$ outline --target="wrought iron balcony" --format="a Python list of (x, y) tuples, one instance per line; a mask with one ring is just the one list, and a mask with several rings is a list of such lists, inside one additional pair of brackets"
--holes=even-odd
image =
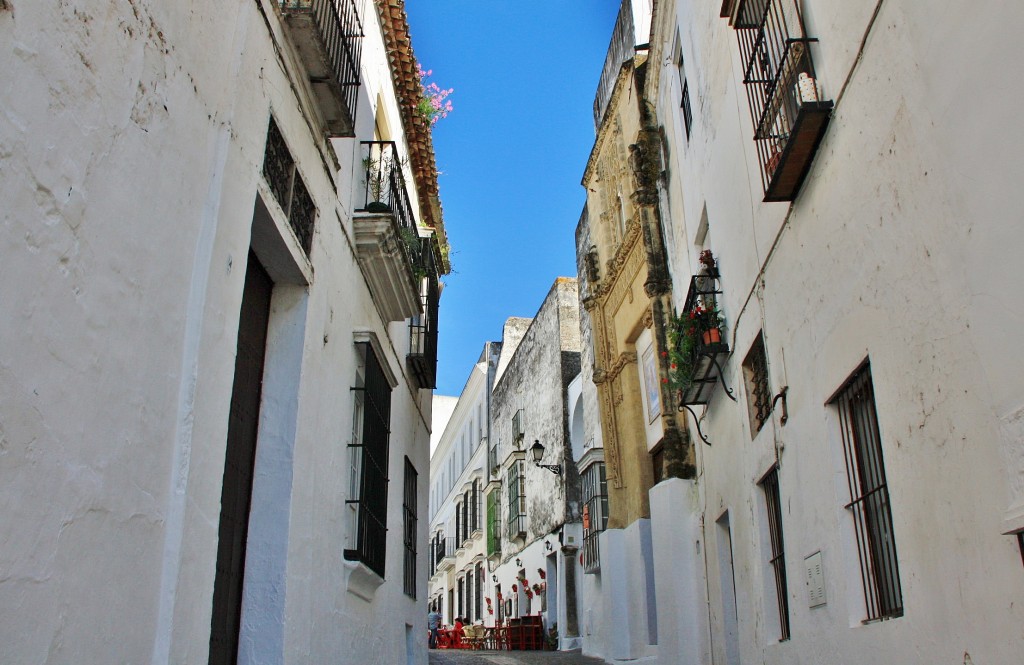
[(437, 571), (442, 572), (454, 568), (456, 552), (454, 538), (446, 538), (437, 541), (434, 552)]
[(410, 351), (406, 361), (420, 389), (434, 389), (436, 385), (438, 331), (438, 316), (440, 289), (437, 266), (439, 262), (436, 255), (434, 237), (422, 237), (420, 241), (419, 250), (414, 258), (416, 274), (420, 281), (420, 294), (423, 311), (410, 319)]
[(422, 254), (421, 243), (403, 171), (404, 160), (400, 159), (395, 142), (361, 141), (364, 185), (354, 219), (355, 241), (358, 258), (372, 293), (382, 312), (389, 321), (399, 321), (422, 314), (420, 278), (424, 269), (418, 262)]
[(300, 57), (311, 85), (329, 136), (354, 136), (362, 42), (362, 28), (354, 0), (280, 0), (281, 11), (291, 39)]
[(719, 273), (716, 268), (710, 268), (705, 272), (692, 276), (682, 315), (674, 320), (670, 332), (672, 368), (671, 380), (676, 390), (677, 406), (680, 411), (687, 409), (693, 414), (698, 433), (706, 444), (710, 442), (700, 429), (700, 420), (692, 410), (692, 406), (708, 404), (713, 394), (715, 386), (720, 381), (728, 397), (734, 401), (735, 397), (724, 381), (724, 376), (719, 359), (729, 353), (729, 347), (725, 337), (724, 322), (719, 311), (718, 298), (721, 294)]
[(754, 131), (765, 201), (792, 201), (799, 193), (830, 120), (833, 102), (821, 100), (810, 52), (810, 44), (818, 40), (806, 36), (796, 0), (737, 0), (726, 4), (722, 11), (732, 18), (744, 66), (744, 79)]

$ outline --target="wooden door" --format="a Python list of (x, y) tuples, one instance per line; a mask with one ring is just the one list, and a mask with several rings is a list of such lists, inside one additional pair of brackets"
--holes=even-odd
[(271, 295), (273, 282), (251, 250), (248, 259), (240, 316), (233, 389), (231, 398), (222, 494), (210, 643), (209, 665), (235, 665), (237, 658), (246, 546), (259, 418), (259, 413)]

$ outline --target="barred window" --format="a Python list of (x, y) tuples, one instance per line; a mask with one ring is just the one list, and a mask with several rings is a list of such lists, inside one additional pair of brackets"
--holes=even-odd
[(471, 567), (467, 572), (464, 578), (465, 582), (465, 592), (466, 596), (465, 601), (465, 608), (464, 617), (467, 624), (472, 622), (474, 617), (473, 613), (474, 597), (473, 589), (475, 576)]
[(485, 582), (485, 573), (482, 563), (476, 563), (476, 572), (475, 576), (476, 580), (475, 587), (475, 611), (474, 615), (477, 620), (483, 620), (483, 616), (482, 609), (483, 589)]
[(677, 53), (677, 62), (676, 62), (681, 89), (681, 107), (683, 116), (686, 139), (690, 140), (693, 118), (687, 77), (685, 70), (682, 46), (679, 42)]
[(306, 255), (310, 254), (316, 215), (316, 207), (307, 189), (281, 132), (273, 117), (269, 121), (264, 157), (263, 174), (275, 199), (284, 213), (295, 236)]
[(781, 519), (782, 514), (778, 478), (778, 467), (774, 466), (759, 483), (764, 493), (768, 527), (770, 539), (771, 554), (769, 562), (775, 581), (776, 600), (778, 605), (780, 642), (790, 639), (790, 629), (788, 599), (788, 589), (785, 564), (784, 543)]
[(600, 555), (598, 541), (598, 535), (606, 529), (608, 517), (608, 504), (606, 470), (603, 461), (590, 465), (583, 473), (582, 480), (584, 541), (583, 556), (584, 570), (589, 573), (600, 571)]
[(501, 526), (500, 493), (497, 489), (487, 494), (487, 552), (488, 556), (496, 556), (500, 554), (501, 546), (500, 536)]
[(746, 386), (748, 414), (750, 424), (751, 436), (755, 436), (762, 428), (767, 421), (772, 410), (772, 398), (768, 372), (765, 347), (762, 334), (758, 334), (742, 364), (744, 380)]
[(353, 440), (349, 446), (351, 459), (350, 498), (346, 503), (352, 512), (349, 546), (344, 552), (345, 558), (362, 562), (379, 575), (384, 577), (387, 522), (388, 460), (391, 387), (375, 354), (369, 343), (361, 342), (356, 344), (358, 364), (356, 385), (352, 388), (355, 398)]
[(404, 561), (404, 594), (416, 599), (416, 566), (417, 550), (416, 546), (417, 538), (417, 492), (418, 474), (410, 460), (406, 456), (405, 464), (403, 511)]
[(853, 519), (868, 621), (902, 616), (904, 612), (889, 493), (887, 484), (870, 367), (867, 362), (850, 377), (832, 403), (838, 408), (850, 500), (846, 505)]
[(481, 528), (480, 521), (479, 480), (474, 480), (471, 488), (469, 492), (469, 530), (471, 535)]
[(513, 539), (526, 533), (526, 515), (525, 480), (521, 466), (521, 462), (517, 461), (510, 466), (507, 477), (509, 490), (508, 503), (508, 530), (509, 538)]

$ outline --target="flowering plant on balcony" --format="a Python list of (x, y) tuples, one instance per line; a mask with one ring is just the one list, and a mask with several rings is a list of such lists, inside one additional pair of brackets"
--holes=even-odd
[(439, 87), (435, 82), (428, 82), (427, 78), (432, 76), (432, 70), (424, 70), (421, 65), (418, 72), (421, 83), (422, 93), (417, 105), (417, 112), (432, 126), (453, 111), (452, 101), (446, 98), (454, 92), (453, 88), (444, 89)]
[(668, 331), (669, 350), (661, 354), (669, 359), (669, 377), (664, 380), (673, 390), (684, 391), (689, 388), (693, 380), (693, 371), (698, 350), (703, 346), (721, 342), (723, 319), (713, 300), (709, 300), (707, 308), (699, 303), (690, 311), (671, 318)]

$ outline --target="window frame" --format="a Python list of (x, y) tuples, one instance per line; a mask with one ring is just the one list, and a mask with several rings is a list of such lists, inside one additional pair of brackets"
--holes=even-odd
[(404, 469), (403, 523), (404, 559), (403, 592), (415, 600), (417, 596), (416, 591), (417, 536), (418, 524), (417, 505), (418, 473), (410, 459), (406, 455)]
[(763, 493), (770, 544), (770, 556), (768, 562), (774, 577), (777, 603), (779, 615), (780, 643), (791, 638), (787, 572), (785, 561), (785, 553), (781, 502), (778, 473), (779, 467), (776, 463), (761, 479), (758, 483)]
[(829, 402), (835, 407), (838, 413), (850, 501), (844, 506), (853, 519), (857, 552), (865, 603), (866, 622), (897, 618), (905, 614), (893, 523), (891, 503), (884, 462), (884, 454), (877, 414), (870, 363), (866, 360), (844, 383)]
[(361, 562), (383, 579), (385, 575), (387, 530), (388, 474), (391, 397), (392, 388), (384, 369), (369, 342), (355, 342), (357, 357), (361, 363), (362, 373), (357, 370), (356, 385), (351, 388), (357, 397), (361, 393), (362, 426), (360, 439), (349, 444), (349, 453), (360, 457), (359, 483), (358, 494), (351, 488), (350, 498), (345, 501), (347, 505), (356, 505), (357, 517), (355, 540), (343, 553), (344, 558)]
[[(607, 473), (604, 461), (598, 461), (588, 466), (581, 474), (581, 483), (584, 517), (584, 530), (583, 564), (585, 573), (595, 573), (601, 571), (599, 541), (599, 535), (607, 529), (608, 511)], [(595, 527), (595, 522), (599, 524), (599, 528)]]
[(527, 534), (526, 519), (525, 476), (522, 462), (517, 460), (510, 465), (507, 474), (509, 488), (508, 497), (508, 517), (507, 521), (508, 535), (510, 541)]

